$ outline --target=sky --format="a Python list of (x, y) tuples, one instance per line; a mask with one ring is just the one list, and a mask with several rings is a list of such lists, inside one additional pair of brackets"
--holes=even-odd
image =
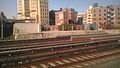
[[(120, 5), (120, 0), (49, 0), (49, 10), (58, 10), (60, 8), (65, 8), (66, 7), (73, 8), (78, 12), (86, 12), (86, 11), (91, 4), (92, 6), (92, 4), (97, 2), (100, 6), (104, 5), (102, 6), (111, 5)], [(1, 11), (4, 12), (7, 17), (8, 18), (12, 18), (12, 16), (17, 16), (17, 0), (0, 0), (0, 13)]]

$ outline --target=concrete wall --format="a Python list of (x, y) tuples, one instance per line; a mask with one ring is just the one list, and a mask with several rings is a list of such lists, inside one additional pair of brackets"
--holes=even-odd
[(38, 33), (33, 33), (19, 34), (15, 34), (15, 38), (16, 40), (29, 39), (34, 39), (47, 38), (53, 38), (59, 36), (64, 36), (73, 35), (77, 35), (90, 34), (95, 34), (106, 33), (103, 31), (90, 31), (80, 30), (78, 31), (49, 31)]
[(52, 38), (52, 36), (49, 36), (50, 34), (45, 33), (47, 34), (41, 33), (31, 33), (27, 34), (16, 34), (15, 36), (15, 40), (19, 40), (28, 39), (35, 39), (48, 38)]
[(113, 34), (120, 34), (120, 29), (116, 30), (105, 30), (106, 33)]
[(33, 33), (19, 34), (15, 34), (15, 39), (17, 40), (30, 39), (34, 39), (47, 38), (53, 38), (59, 36), (64, 36), (73, 35), (77, 35), (90, 34), (100, 34), (104, 33), (115, 34), (120, 34), (120, 30), (111, 30), (97, 31), (98, 30), (90, 31), (81, 30), (77, 31), (47, 31), (39, 33)]
[(37, 23), (15, 23), (13, 29), (13, 34), (17, 34), (30, 33), (39, 33), (40, 29), (40, 25)]

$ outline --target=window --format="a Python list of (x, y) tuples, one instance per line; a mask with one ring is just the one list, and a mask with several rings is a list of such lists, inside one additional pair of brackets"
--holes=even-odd
[(101, 16), (101, 14), (98, 15)]
[(118, 7), (118, 12), (120, 10)]
[(95, 18), (96, 16), (96, 14), (92, 14), (94, 15)]
[(106, 22), (103, 23), (106, 24)]
[(106, 9), (104, 9), (104, 12), (106, 12)]
[(106, 18), (103, 19), (106, 20)]
[(31, 12), (36, 12), (36, 10), (31, 10)]
[(98, 11), (101, 12), (101, 10)]
[(93, 12), (95, 13), (96, 12), (95, 8)]
[(120, 15), (120, 13), (117, 14)]
[(106, 16), (106, 14), (103, 15)]
[(114, 9), (111, 9), (111, 11), (114, 11)]
[(21, 14), (23, 13), (19, 13), (17, 14)]
[(120, 19), (120, 17), (117, 18)]
[(96, 21), (96, 18), (92, 19), (95, 21)]
[(120, 21), (117, 23), (120, 24)]
[(114, 18), (111, 18), (111, 20), (114, 20)]
[(101, 20), (101, 18), (98, 19)]
[(102, 28), (100, 25), (99, 28)]

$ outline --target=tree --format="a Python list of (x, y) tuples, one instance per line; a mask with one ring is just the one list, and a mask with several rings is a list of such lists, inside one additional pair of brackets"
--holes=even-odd
[(90, 30), (94, 30), (96, 29), (92, 26), (90, 26)]
[(79, 17), (78, 20), (78, 22), (77, 23), (81, 25), (83, 24), (83, 17)]
[(62, 31), (62, 30), (66, 31), (71, 30), (77, 30), (76, 25), (77, 24), (63, 24), (58, 26), (58, 30)]
[(62, 31), (62, 26), (64, 25), (59, 25), (58, 28), (58, 30)]

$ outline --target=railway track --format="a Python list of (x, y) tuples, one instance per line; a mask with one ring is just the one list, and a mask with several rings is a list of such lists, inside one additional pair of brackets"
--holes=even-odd
[[(75, 41), (72, 40), (72, 41), (68, 40), (68, 38), (64, 39), (64, 40), (62, 39), (62, 40), (58, 40), (56, 39), (56, 41), (49, 41), (49, 42), (40, 42), (39, 43), (37, 42), (37, 43), (27, 43), (27, 44), (15, 44), (16, 45), (12, 44), (8, 46), (8, 45), (3, 44), (2, 46), (0, 46), (0, 51), (14, 50), (15, 49), (17, 50), (17, 49), (24, 49), (24, 48), (45, 47), (45, 46), (51, 46), (51, 45), (68, 44), (72, 42), (74, 42), (75, 43)], [(89, 36), (89, 39), (92, 39), (92, 40), (99, 40), (100, 39), (100, 40), (105, 38), (105, 39), (107, 38), (110, 39), (110, 38), (118, 38), (119, 40), (120, 36), (117, 35), (109, 35), (106, 37), (105, 36), (100, 36), (99, 35), (94, 37), (94, 36)], [(87, 37), (88, 37), (87, 35), (84, 40), (86, 40), (86, 37), (88, 39)], [(109, 36), (113, 36), (113, 37), (109, 37)], [(97, 37), (96, 39), (95, 37)], [(100, 38), (98, 38), (99, 36)], [(82, 40), (81, 42), (83, 42)], [(6, 43), (8, 43), (7, 41)], [(77, 41), (80, 42), (80, 41)], [(53, 44), (53, 43), (55, 43)], [(80, 37), (81, 38), (81, 37)], [(102, 37), (102, 38), (101, 38)], [(79, 38), (78, 39), (79, 39)], [(38, 40), (37, 40), (38, 41)], [(15, 41), (16, 42), (16, 41)], [(5, 42), (4, 42), (5, 43)]]
[[(4, 42), (0, 42), (0, 44), (1, 44), (5, 43), (3, 46), (0, 46), (0, 66), (2, 67), (6, 67), (4, 68), (11, 66), (22, 65), (20, 64), (25, 65), (31, 63), (35, 63), (33, 62), (48, 60), (53, 58), (57, 58), (73, 54), (78, 54), (90, 52), (102, 50), (108, 49), (119, 48), (120, 46), (120, 41), (119, 43), (120, 37), (119, 35), (108, 35), (111, 37), (105, 37), (102, 35), (97, 35), (99, 36), (95, 35), (96, 36), (91, 35), (91, 37), (90, 35), (88, 39), (88, 36), (84, 37), (85, 39), (81, 41), (79, 40), (73, 40), (72, 38), (72, 41), (69, 37), (65, 38), (62, 39), (64, 40), (59, 40), (63, 38), (55, 39), (51, 39), (53, 40), (51, 42), (49, 38), (46, 43), (46, 40), (41, 40), (40, 42), (40, 39), (38, 44), (38, 40), (34, 40), (36, 41), (33, 43), (33, 41), (31, 42), (27, 40), (25, 43), (25, 44), (19, 44), (24, 41), (20, 41), (20, 43), (19, 43), (15, 41), (14, 43), (12, 40), (13, 46), (10, 42), (10, 40), (8, 44), (10, 45), (8, 45)], [(81, 37), (77, 38), (80, 39), (80, 38)], [(29, 44), (26, 44), (27, 42)], [(30, 44), (32, 43), (34, 44)], [(16, 43), (16, 46), (15, 44)]]
[[(77, 43), (75, 41), (65, 40), (65, 41), (56, 41), (56, 42), (53, 42), (53, 41), (52, 42), (43, 43), (41, 44), (41, 43), (36, 43), (36, 44), (26, 44), (26, 45), (19, 45), (19, 46), (15, 46), (15, 45), (7, 46), (7, 45), (6, 46), (4, 45), (4, 46), (0, 46), (0, 51), (19, 50), (19, 49), (35, 48), (35, 47), (48, 47), (48, 46), (53, 46), (53, 45), (61, 45), (61, 44), (72, 44), (72, 43)], [(102, 39), (103, 42), (103, 39), (106, 39), (107, 38), (109, 40), (109, 39), (117, 38), (117, 39), (120, 39), (120, 36), (114, 36), (114, 37), (106, 37), (104, 38), (102, 37), (102, 38), (91, 38), (92, 40), (99, 40), (100, 39), (101, 40)], [(78, 41), (80, 43), (80, 41)], [(81, 42), (83, 42), (82, 40)], [(106, 41), (106, 40), (105, 40)], [(53, 44), (54, 43), (54, 44)]]
[[(35, 68), (33, 67), (38, 68), (83, 68), (92, 64), (97, 64), (99, 62), (100, 63), (111, 60), (111, 59), (116, 58), (120, 58), (119, 55), (120, 57), (120, 52), (119, 48), (114, 48), (116, 49), (106, 50), (95, 52), (91, 52), (83, 54), (78, 54), (72, 55), (71, 53), (71, 56), (67, 56), (53, 59), (48, 60), (40, 62), (39, 61), (37, 62), (25, 65), (21, 65), (14, 67), (17, 68), (25, 68), (23, 67), (28, 68)], [(114, 57), (115, 56), (117, 57)], [(109, 58), (110, 57), (112, 58)]]
[[(79, 48), (75, 48), (75, 49), (70, 49), (69, 50), (67, 49), (65, 50), (64, 48), (63, 50), (58, 50), (54, 52), (49, 52), (45, 54), (45, 53), (44, 54), (33, 54), (33, 55), (25, 55), (25, 56), (20, 56), (20, 57), (17, 57), (17, 56), (15, 57), (5, 59), (3, 58), (4, 60), (3, 61), (5, 63), (9, 62), (9, 63), (14, 63), (14, 62), (18, 61), (18, 63), (23, 63), (24, 64), (24, 61), (23, 60), (28, 60), (28, 59), (31, 59), (31, 62), (34, 62), (39, 60), (44, 60), (45, 59), (53, 58), (56, 57), (57, 54), (59, 58), (59, 56), (63, 56), (58, 54), (63, 54), (64, 55), (64, 54), (70, 54), (73, 53), (74, 54), (74, 52), (78, 52), (78, 53), (81, 52), (81, 50), (88, 50), (89, 48), (90, 50), (96, 49), (96, 46), (92, 46), (92, 47), (89, 46), (89, 47), (82, 47), (82, 49), (80, 50)], [(106, 48), (104, 47), (104, 48)], [(28, 57), (28, 56), (30, 56)], [(55, 55), (55, 56), (54, 55)], [(47, 57), (46, 57), (47, 56)], [(45, 57), (46, 57), (46, 58)]]
[[(74, 59), (72, 63), (65, 64), (63, 65), (59, 65), (52, 68), (67, 68), (71, 67), (78, 68), (81, 66), (81, 67), (84, 66), (82, 67), (87, 66), (91, 63), (89, 62), (91, 62), (95, 60), (102, 59), (104, 60), (103, 61), (108, 61), (103, 59), (103, 58), (106, 58), (111, 56), (118, 55), (117, 57), (120, 58), (119, 55), (120, 57), (120, 53), (119, 48), (118, 50), (112, 51), (98, 52), (99, 53), (96, 52), (91, 54), (90, 52), (90, 54), (86, 54), (79, 57), (79, 61), (77, 57), (75, 61)], [(83, 58), (84, 60), (82, 62), (80, 58)], [(98, 61), (102, 63), (103, 62), (100, 60)], [(79, 63), (80, 66), (79, 67), (77, 66)], [(74, 57), (76, 57), (75, 55)], [(110, 59), (109, 58), (109, 60), (110, 60)]]

